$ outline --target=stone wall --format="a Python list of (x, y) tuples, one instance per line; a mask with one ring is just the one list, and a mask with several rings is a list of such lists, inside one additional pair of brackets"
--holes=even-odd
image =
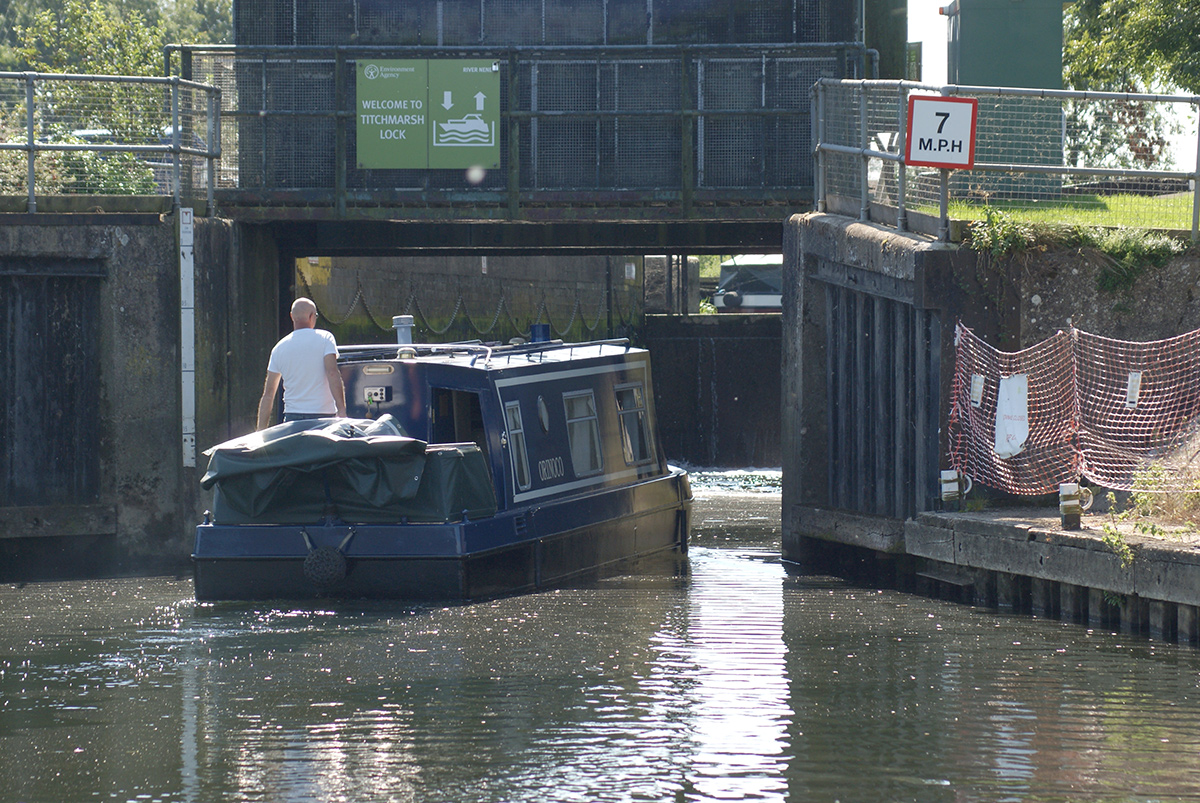
[[(61, 346), (55, 354), (40, 353), (29, 341), (0, 352), (0, 371), (25, 377), (19, 386), (3, 388), (7, 395), (35, 394), (34, 403), (50, 414), (22, 420), (18, 412), (35, 408), (7, 405), (12, 413), (0, 426), (42, 428), (32, 436), (57, 437), (58, 426), (79, 425), (89, 438), (71, 457), (75, 472), (90, 472), (84, 493), (74, 500), (37, 493), (33, 499), (20, 499), (21, 487), (38, 489), (41, 474), (51, 481), (72, 475), (72, 466), (20, 465), (11, 436), (5, 446), (5, 472), (28, 472), (31, 481), (8, 483), (15, 490), (0, 509), (0, 580), (18, 580), (187, 570), (193, 529), (211, 500), (198, 484), (206, 459), (198, 453), (196, 467), (185, 466), (182, 436), (179, 246), (175, 216), (152, 214), (53, 214), (13, 215), (0, 229), (0, 281), (10, 281), (10, 298), (34, 283), (44, 282), (38, 293), (25, 294), (44, 310), (19, 310), (24, 317), (54, 327), (78, 293), (72, 282), (87, 282), (84, 295), (97, 308), (80, 317), (76, 337), (89, 340), (87, 351)], [(279, 333), (277, 254), (273, 243), (259, 228), (197, 218), (194, 243), (196, 334), (196, 417), (198, 450), (252, 429), (267, 353)], [(89, 374), (67, 370), (81, 352), (98, 355)], [(71, 406), (62, 401), (83, 393), (96, 403)], [(74, 388), (79, 376), (94, 377), (94, 387)], [(26, 365), (32, 357), (45, 361), (44, 367)]]
[[(76, 337), (94, 339), (99, 365), (94, 369), (96, 405), (61, 410), (63, 416), (85, 415), (85, 431), (95, 435), (94, 447), (75, 455), (78, 471), (93, 465), (97, 479), (81, 498), (50, 505), (26, 505), (17, 497), (0, 510), (0, 573), (31, 579), (59, 572), (122, 572), (179, 565), (185, 553), (182, 537), (189, 498), (195, 498), (191, 476), (181, 472), (179, 340), (179, 286), (176, 236), (172, 220), (155, 215), (54, 215), (20, 216), (22, 225), (0, 226), (0, 262), (29, 265), (25, 282), (41, 272), (94, 261), (100, 269), (88, 299), (99, 307)], [(77, 390), (62, 383), (74, 381), (61, 365), (77, 357), (69, 345), (56, 355), (45, 355), (45, 378), (26, 372), (25, 387), (5, 387), (5, 394), (42, 393), (48, 404)], [(74, 290), (69, 278), (56, 279), (39, 302), (47, 306), (40, 320), (51, 327)], [(0, 357), (7, 371), (38, 355), (35, 349), (13, 349)], [(28, 424), (42, 429), (42, 437), (54, 437), (55, 420), (43, 418)], [(50, 472), (50, 466), (10, 465), (8, 471)]]
[(530, 323), (549, 323), (553, 336), (573, 342), (627, 335), (640, 325), (643, 268), (641, 256), (544, 256), (491, 256), (391, 257), (303, 257), (297, 260), (295, 294), (312, 296), (321, 314), (319, 325), (334, 332), (340, 343), (390, 341), (392, 315), (411, 314), (416, 318), (414, 336), (420, 343), (478, 339), (504, 342), (516, 336), (528, 336)]

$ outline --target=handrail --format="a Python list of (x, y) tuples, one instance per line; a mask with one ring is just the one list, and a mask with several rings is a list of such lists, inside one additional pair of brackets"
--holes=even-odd
[[(874, 159), (897, 165), (896, 200), (897, 213), (896, 224), (901, 231), (907, 228), (907, 208), (910, 204), (906, 175), (907, 96), (911, 92), (926, 92), (946, 96), (960, 96), (1074, 100), (1101, 103), (1187, 104), (1193, 108), (1193, 120), (1200, 116), (1200, 95), (1118, 92), (966, 85), (935, 85), (909, 81), (821, 78), (814, 82), (811, 101), (813, 128), (814, 193), (819, 211), (827, 208), (829, 194), (825, 154), (849, 155), (859, 158), (860, 220), (868, 220), (871, 213), (867, 174), (869, 160)], [(1190, 180), (1192, 184), (1191, 240), (1200, 242), (1200, 131), (1197, 127), (1197, 162), (1193, 170), (1181, 170), (1091, 165), (1079, 165), (1007, 161), (974, 161), (970, 172), (989, 173), (1024, 173), (1051, 176), (1077, 175), (1082, 176)], [(859, 106), (845, 115), (858, 114), (857, 142), (829, 141), (829, 106), (825, 93), (836, 88), (858, 90)], [(884, 129), (897, 136), (895, 153), (871, 147), (865, 95), (869, 92), (879, 92), (875, 99), (890, 97), (896, 99), (895, 127)], [(939, 240), (949, 240), (949, 169), (939, 168)], [(848, 120), (844, 119), (839, 130), (848, 130)]]
[[(122, 152), (138, 154), (171, 154), (171, 191), (173, 206), (177, 210), (182, 204), (181, 157), (186, 155), (204, 158), (207, 164), (207, 201), (209, 209), (213, 209), (215, 177), (214, 163), (221, 157), (219, 131), (220, 91), (218, 87), (178, 77), (26, 72), (0, 72), (0, 81), (19, 81), (24, 84), (24, 125), (26, 134), (23, 140), (0, 143), (0, 151), (26, 151), (28, 160), (26, 184), (27, 210), (32, 213), (37, 211), (36, 162), (39, 153), (50, 152)], [(100, 143), (43, 141), (38, 135), (38, 85), (56, 82), (158, 86), (169, 89), (169, 96), (163, 100), (170, 123), (170, 141), (159, 144), (124, 143), (111, 141)], [(203, 93), (209, 99), (205, 105), (205, 136), (202, 147), (182, 143), (183, 119), (179, 101), (181, 89)], [(118, 136), (106, 128), (101, 128), (107, 135)]]

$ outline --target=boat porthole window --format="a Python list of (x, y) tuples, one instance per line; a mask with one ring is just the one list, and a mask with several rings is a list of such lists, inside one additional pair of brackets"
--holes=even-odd
[(537, 408), (540, 425), (544, 432), (548, 432), (550, 425), (548, 409), (542, 396), (538, 396), (537, 401)]

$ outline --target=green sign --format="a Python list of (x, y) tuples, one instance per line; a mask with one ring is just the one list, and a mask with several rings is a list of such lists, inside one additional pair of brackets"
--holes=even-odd
[(499, 167), (500, 80), (498, 63), (488, 60), (380, 60), (358, 62), (356, 93), (356, 131), (358, 166), (363, 169), (464, 169), (475, 167), (490, 169)]

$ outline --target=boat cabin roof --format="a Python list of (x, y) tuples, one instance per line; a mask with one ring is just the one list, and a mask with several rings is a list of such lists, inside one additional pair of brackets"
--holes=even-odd
[(627, 338), (579, 343), (565, 343), (560, 340), (506, 344), (486, 344), (479, 342), (440, 344), (395, 344), (339, 346), (339, 361), (344, 364), (386, 360), (414, 361), (473, 369), (481, 372), (500, 371), (528, 366), (546, 366), (583, 360), (640, 353), (645, 350), (631, 347)]

